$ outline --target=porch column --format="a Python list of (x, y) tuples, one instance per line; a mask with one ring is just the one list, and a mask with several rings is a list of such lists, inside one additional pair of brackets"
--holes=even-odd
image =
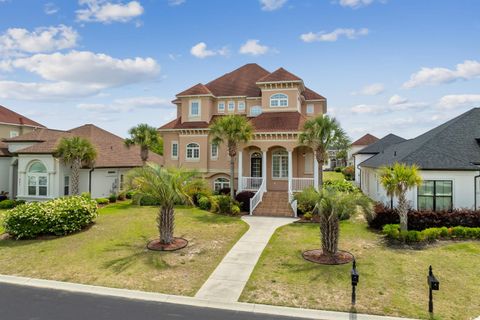
[(319, 177), (319, 168), (318, 163), (316, 159), (316, 152), (314, 152), (313, 163), (314, 161), (314, 186), (315, 190), (319, 191), (318, 185)]
[(290, 150), (288, 150), (288, 191), (291, 192), (292, 190), (292, 180), (293, 172), (292, 155), (292, 151)]
[(239, 151), (238, 154), (238, 191), (236, 192), (241, 192), (243, 188), (242, 182), (243, 178), (243, 162), (242, 151)]
[(262, 182), (266, 183), (265, 184), (265, 192), (266, 190), (266, 186), (267, 180), (266, 182), (267, 176), (267, 152), (266, 150), (262, 150)]

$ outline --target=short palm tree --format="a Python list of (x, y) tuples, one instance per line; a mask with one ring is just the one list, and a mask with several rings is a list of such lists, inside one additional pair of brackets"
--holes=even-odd
[(246, 117), (238, 115), (231, 115), (217, 118), (210, 127), (210, 134), (212, 138), (212, 143), (219, 145), (221, 143), (226, 143), (230, 160), (230, 192), (232, 199), (235, 197), (234, 190), (234, 163), (239, 143), (245, 143), (252, 139), (253, 131), (253, 127), (249, 120)]
[(147, 124), (140, 124), (135, 127), (131, 128), (128, 132), (130, 134), (130, 138), (125, 139), (125, 144), (128, 148), (133, 145), (138, 145), (140, 148), (140, 155), (141, 159), (144, 164), (147, 162), (149, 155), (149, 150), (158, 148), (161, 143), (161, 139), (156, 128), (152, 127)]
[(67, 138), (65, 137), (61, 139), (54, 152), (55, 157), (57, 157), (61, 159), (63, 163), (71, 165), (71, 185), (73, 195), (79, 195), (79, 185), (80, 169), (84, 166), (89, 166), (93, 164), (97, 154), (95, 149), (88, 139), (80, 137), (73, 137)]
[(167, 245), (172, 243), (174, 239), (175, 214), (174, 209), (175, 204), (184, 203), (191, 203), (191, 199), (185, 191), (185, 188), (195, 175), (195, 173), (173, 168), (169, 169), (163, 168), (159, 165), (154, 163), (147, 163), (145, 166), (134, 169), (129, 172), (127, 176), (127, 183), (131, 189), (135, 192), (137, 197), (148, 197), (158, 203), (160, 207), (157, 216), (157, 226), (159, 234), (159, 240), (162, 245)]
[(382, 167), (380, 170), (380, 181), (382, 185), (387, 192), (387, 195), (398, 197), (398, 211), (400, 219), (400, 226), (402, 231), (408, 230), (408, 202), (406, 198), (406, 194), (409, 189), (419, 186), (422, 182), (422, 179), (419, 173), (419, 168), (415, 165), (409, 165), (402, 163), (396, 163), (392, 166)]
[(323, 167), (327, 154), (327, 150), (333, 146), (338, 141), (349, 139), (348, 138), (345, 132), (335, 118), (331, 118), (327, 115), (321, 115), (305, 122), (303, 129), (299, 137), (299, 142), (303, 145), (310, 147), (316, 152), (316, 161), (318, 162), (319, 172), (319, 181), (314, 181), (321, 191), (323, 184)]
[(371, 213), (373, 210), (373, 206), (371, 200), (359, 192), (349, 193), (336, 191), (327, 189), (320, 192), (317, 205), (320, 221), (320, 228), (322, 248), (323, 254), (334, 258), (338, 251), (339, 233), (340, 230), (339, 225), (340, 220), (348, 217), (353, 214), (359, 209), (364, 213)]

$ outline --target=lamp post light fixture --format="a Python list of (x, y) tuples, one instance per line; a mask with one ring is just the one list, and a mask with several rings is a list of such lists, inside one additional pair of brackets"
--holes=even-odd
[(356, 268), (356, 260), (354, 258), (353, 262), (353, 265), (351, 271), (351, 275), (352, 293), (352, 305), (355, 305), (356, 303), (356, 287), (359, 281), (359, 276), (358, 272)]
[(429, 274), (427, 278), (429, 287), (429, 313), (433, 313), (433, 290), (438, 291), (439, 289), (439, 282), (435, 276), (434, 275), (432, 270), (432, 266), (430, 264), (429, 270)]

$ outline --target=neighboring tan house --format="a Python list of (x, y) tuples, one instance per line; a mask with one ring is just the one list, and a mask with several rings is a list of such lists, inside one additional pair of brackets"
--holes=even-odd
[(348, 163), (349, 166), (355, 166), (354, 162), (354, 158), (353, 156), (361, 150), (370, 145), (380, 140), (376, 137), (368, 133), (363, 136), (352, 143), (347, 153)]
[(288, 203), (289, 195), (291, 201), (293, 193), (313, 184), (314, 178), (318, 178), (318, 169), (312, 150), (298, 144), (298, 135), (307, 119), (326, 113), (327, 104), (324, 97), (305, 86), (303, 80), (282, 68), (271, 73), (257, 64), (247, 64), (204, 85), (200, 83), (178, 94), (173, 102), (177, 107), (177, 118), (161, 127), (159, 131), (164, 140), (164, 166), (184, 167), (198, 170), (216, 191), (229, 185), (229, 159), (226, 145), (212, 145), (208, 126), (218, 117), (233, 114), (243, 115), (250, 120), (255, 130), (253, 138), (250, 142), (240, 146), (235, 162), (236, 167), (235, 180), (236, 191), (249, 190), (256, 192), (253, 202), (253, 207), (265, 200), (255, 212), (258, 214), (275, 212), (280, 215), (292, 215), (292, 210)]
[[(78, 136), (88, 139), (96, 149), (97, 155), (93, 166), (81, 168), (80, 179), (80, 192), (90, 192), (93, 198), (106, 197), (113, 193), (117, 193), (123, 189), (124, 177), (125, 173), (132, 168), (142, 166), (139, 147), (135, 146), (127, 148), (124, 143), (124, 139), (91, 124), (88, 124), (77, 128), (65, 131), (40, 128), (17, 137), (4, 139), (8, 147), (10, 168), (8, 174), (0, 179), (8, 181), (8, 190), (13, 198), (35, 201), (44, 200), (70, 195), (71, 189), (70, 181), (71, 170), (70, 166), (63, 163), (57, 158), (53, 154), (61, 138)], [(160, 164), (164, 163), (162, 157), (151, 152), (148, 160)]]
[(5, 107), (0, 105), (0, 191), (4, 191), (9, 192), (10, 186), (8, 179), (8, 176), (10, 168), (10, 158), (11, 156), (5, 143), (1, 141), (4, 138), (12, 138), (32, 131), (37, 128), (44, 128), (44, 126), (32, 120)]
[(406, 141), (405, 139), (393, 134), (389, 134), (364, 148), (361, 149), (355, 153), (352, 154), (353, 158), (354, 158), (353, 165), (355, 169), (355, 183), (360, 187), (361, 181), (361, 171), (358, 165), (366, 160), (376, 155), (391, 145)]
[(389, 199), (379, 181), (379, 168), (386, 165), (392, 165), (397, 162), (410, 165), (415, 164), (420, 167), (420, 173), (423, 179), (422, 185), (409, 191), (406, 196), (412, 207), (419, 210), (428, 209), (437, 211), (448, 210), (459, 208), (480, 209), (480, 108), (475, 108), (415, 138), (391, 145), (359, 164), (361, 172), (361, 187), (362, 191), (376, 201), (387, 203)]

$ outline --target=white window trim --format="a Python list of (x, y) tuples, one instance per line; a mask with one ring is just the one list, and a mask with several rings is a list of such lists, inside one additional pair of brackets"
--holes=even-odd
[[(237, 108), (238, 111), (242, 111), (242, 112), (246, 110), (246, 103), (243, 101), (238, 101)], [(243, 107), (242, 108), (239, 106), (243, 105)]]
[[(235, 112), (235, 101), (228, 101), (227, 108), (228, 112)], [(233, 104), (233, 109), (230, 109), (230, 105)]]
[[(271, 172), (272, 180), (288, 180), (288, 166), (289, 168), (288, 161), (288, 153), (284, 155), (275, 155), (275, 152), (278, 152), (279, 150), (272, 152), (271, 163)], [(274, 167), (273, 163), (274, 161), (274, 157), (285, 157), (283, 156), (287, 156), (287, 173), (286, 177), (275, 177), (274, 174)], [(279, 165), (279, 172), (281, 175), (282, 171), (282, 163), (280, 160)]]
[[(47, 198), (49, 195), (50, 188), (49, 183), (50, 185), (48, 170), (46, 166), (42, 161), (38, 160), (33, 160), (29, 165), (26, 174), (26, 185), (27, 191), (26, 193), (28, 197), (39, 198)], [(30, 172), (31, 167), (36, 163), (40, 163), (46, 168), (47, 172), (43, 173), (34, 173)], [(46, 178), (46, 195), (40, 195), (40, 186), (39, 182), (41, 176)], [(30, 177), (35, 177), (36, 182), (35, 185), (36, 191), (34, 195), (30, 195), (29, 193), (30, 181)]]
[[(186, 145), (186, 149), (185, 157), (186, 161), (199, 161), (201, 156), (200, 151), (200, 145), (198, 143), (194, 142), (191, 142)], [(192, 151), (192, 157), (188, 157), (188, 149), (190, 144), (194, 144), (197, 145), (198, 151), (198, 157), (194, 157), (194, 151)]]
[[(309, 114), (314, 114), (314, 104), (307, 104), (306, 109), (306, 113)], [(311, 112), (309, 112), (309, 108), (311, 107)]]
[(19, 132), (14, 130), (11, 130), (9, 134), (10, 138), (18, 137), (19, 136)]
[[(314, 172), (314, 161), (316, 161), (313, 153), (307, 153), (305, 154), (304, 169), (304, 174), (312, 175)], [(311, 155), (311, 164), (306, 162), (308, 161), (306, 160), (310, 160), (307, 158), (307, 154), (310, 159), (310, 157)], [(308, 168), (307, 166), (308, 164)]]
[[(220, 178), (216, 178), (213, 183), (213, 190), (216, 191), (217, 191), (215, 187), (217, 183), (220, 184), (220, 187), (218, 191), (224, 188), (229, 187), (230, 187), (230, 179), (228, 178), (222, 177), (218, 177)], [(224, 179), (227, 181), (218, 182), (216, 182), (220, 179)], [(227, 186), (223, 185), (226, 184), (227, 184)]]
[[(178, 141), (172, 141), (171, 144), (171, 158), (175, 160), (178, 160), (179, 146)], [(176, 150), (177, 152), (176, 157), (173, 153), (173, 146), (175, 145), (177, 146)]]
[[(189, 100), (189, 117), (192, 118), (200, 118), (201, 116), (201, 100), (199, 99)], [(193, 115), (192, 112), (192, 103), (194, 103), (197, 102), (198, 104), (198, 115)]]
[[(218, 113), (225, 113), (225, 110), (226, 106), (224, 101), (220, 101), (219, 103), (218, 101), (217, 108)], [(223, 105), (223, 109), (220, 108), (220, 105)]]
[[(255, 105), (256, 106), (252, 106), (250, 109), (250, 116), (254, 116), (254, 117), (258, 116), (263, 113), (263, 108), (261, 106)], [(253, 110), (255, 109), (259, 109), (260, 111), (261, 112), (255, 115), (252, 113), (252, 109)]]
[[(210, 156), (212, 160), (217, 160), (218, 158), (219, 148), (217, 144), (212, 143), (210, 149)], [(214, 151), (213, 147), (216, 146), (216, 155), (213, 155), (213, 149)]]
[[(286, 95), (282, 93), (276, 93), (271, 95), (269, 100), (270, 102), (270, 107), (273, 108), (287, 108), (289, 100), (288, 95)], [(277, 95), (282, 95), (286, 97), (287, 98), (272, 98)], [(280, 101), (284, 100), (286, 99), (287, 104), (285, 105), (281, 105)], [(273, 104), (272, 106), (272, 101), (275, 101), (273, 100), (278, 101), (278, 105), (274, 106)]]

